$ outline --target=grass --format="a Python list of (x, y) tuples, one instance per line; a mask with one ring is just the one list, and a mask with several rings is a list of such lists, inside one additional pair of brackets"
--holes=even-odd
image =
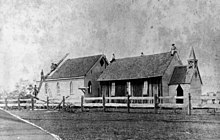
[(63, 140), (78, 139), (95, 139), (100, 140), (105, 139), (114, 140), (121, 139), (119, 140), (135, 139), (139, 140), (146, 139), (173, 139), (177, 140), (184, 139), (220, 139), (220, 114), (213, 115), (203, 110), (201, 111), (196, 110), (193, 115), (189, 116), (179, 110), (175, 113), (171, 110), (165, 110), (159, 111), (159, 114), (154, 114), (152, 110), (134, 110), (130, 113), (126, 113), (126, 110), (120, 109), (113, 111), (103, 112), (97, 109), (93, 109), (88, 112), (83, 112), (77, 111), (74, 113), (70, 113), (62, 111), (46, 111), (48, 110), (29, 111), (25, 110), (21, 111), (15, 110), (11, 110), (11, 112), (42, 127), (52, 133), (59, 135)]

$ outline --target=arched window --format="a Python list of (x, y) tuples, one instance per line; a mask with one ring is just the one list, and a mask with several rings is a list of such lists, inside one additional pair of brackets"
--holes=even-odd
[[(178, 84), (177, 91), (177, 96), (179, 97), (180, 96), (184, 96), (184, 92), (181, 86), (179, 85)], [(176, 99), (176, 103), (181, 104), (183, 104), (184, 100), (182, 99)]]
[(92, 84), (90, 80), (88, 83), (88, 94), (92, 94)]
[(71, 80), (70, 85), (70, 95), (73, 94), (73, 84)]
[(45, 93), (47, 96), (48, 92), (48, 83), (45, 83)]
[(60, 95), (60, 86), (58, 81), (57, 84), (57, 95)]

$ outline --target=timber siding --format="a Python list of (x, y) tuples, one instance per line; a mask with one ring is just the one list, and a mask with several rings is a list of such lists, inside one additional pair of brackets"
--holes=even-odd
[(199, 101), (197, 100), (194, 99), (199, 99), (200, 101), (201, 93), (202, 93), (201, 86), (203, 84), (201, 84), (199, 76), (197, 76), (193, 75), (192, 80), (190, 85), (190, 89), (189, 93), (191, 93), (192, 99), (192, 103), (195, 103)]
[(169, 89), (168, 85), (170, 81), (171, 77), (173, 74), (173, 73), (175, 66), (181, 66), (182, 64), (183, 63), (179, 60), (177, 55), (174, 55), (174, 56), (170, 64), (166, 70), (162, 78), (162, 88), (163, 96), (169, 96)]

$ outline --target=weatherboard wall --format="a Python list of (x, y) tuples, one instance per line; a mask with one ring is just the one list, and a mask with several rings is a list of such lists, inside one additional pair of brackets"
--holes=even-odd
[[(98, 60), (88, 72), (85, 77), (85, 79), (84, 83), (85, 87), (88, 87), (89, 80), (91, 82), (92, 86), (91, 85), (92, 89), (91, 88), (92, 92), (90, 94), (87, 89), (86, 92), (85, 96), (88, 97), (97, 97), (101, 95), (101, 89), (100, 84), (97, 80), (103, 71), (104, 71), (108, 64), (104, 57), (102, 57), (102, 58)], [(103, 63), (100, 62), (102, 61)]]
[(182, 65), (181, 61), (178, 59), (177, 53), (176, 52), (171, 62), (170, 63), (170, 64), (166, 70), (163, 76), (162, 77), (162, 92), (163, 96), (169, 96), (169, 87), (168, 85), (170, 81), (172, 75), (175, 67), (176, 66)]
[[(63, 96), (80, 96), (82, 95), (82, 91), (78, 89), (81, 87), (84, 87), (84, 79), (70, 79), (68, 80), (59, 80), (47, 81), (42, 84), (42, 87), (39, 93), (38, 97), (41, 98), (47, 98), (45, 97), (49, 96), (49, 98), (60, 99), (62, 99)], [(72, 87), (72, 93), (70, 88), (70, 87)], [(58, 86), (59, 84), (59, 88), (58, 90)], [(59, 93), (58, 91), (59, 89)]]

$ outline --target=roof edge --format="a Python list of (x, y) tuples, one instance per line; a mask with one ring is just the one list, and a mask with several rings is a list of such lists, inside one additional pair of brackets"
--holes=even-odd
[(113, 81), (117, 81), (130, 80), (136, 80), (143, 79), (154, 78), (161, 77), (164, 75), (156, 75), (158, 76), (153, 76), (141, 78), (131, 78), (127, 79), (129, 78), (121, 79), (109, 79), (105, 80), (99, 79), (96, 81), (101, 82)]
[(77, 79), (81, 79), (86, 77), (84, 76), (76, 76), (78, 77), (73, 77), (63, 78), (49, 79), (49, 78), (44, 81), (44, 82), (48, 81), (52, 81), (65, 80)]

